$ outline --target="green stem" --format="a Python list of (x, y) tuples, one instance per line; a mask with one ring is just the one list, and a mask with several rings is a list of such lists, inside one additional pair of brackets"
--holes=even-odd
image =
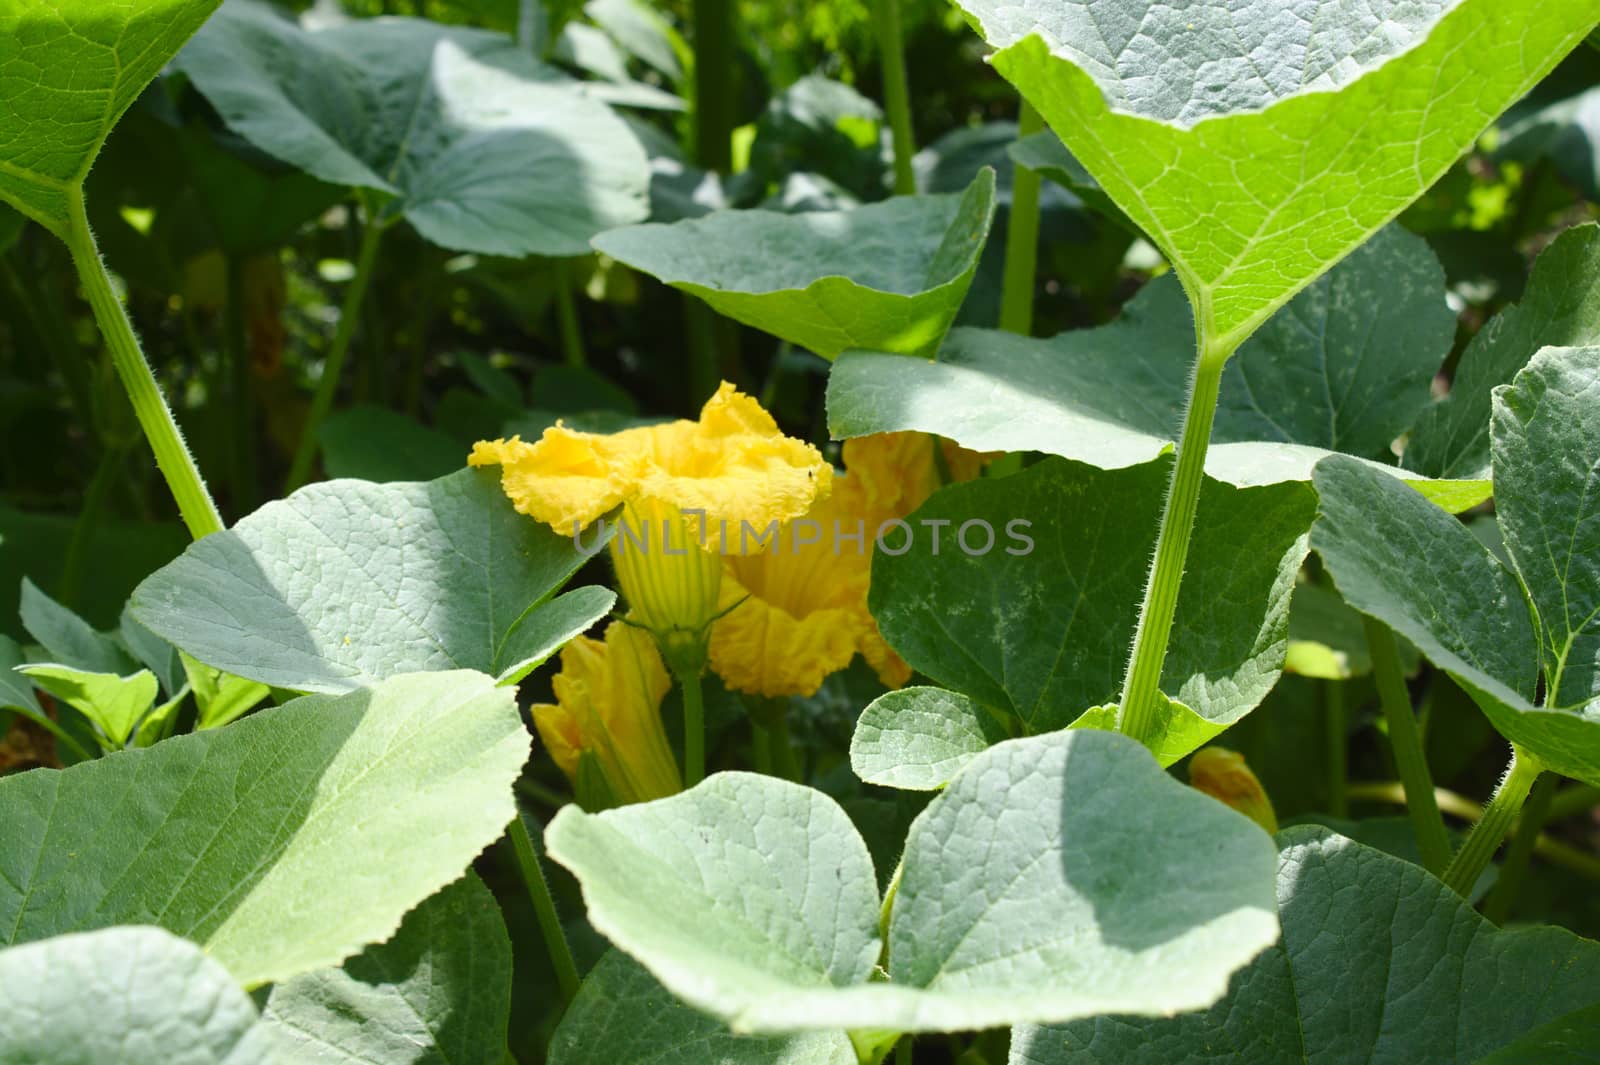
[(1494, 887), (1484, 906), (1483, 915), (1497, 925), (1504, 924), (1519, 893), (1528, 871), (1532, 854), (1538, 842), (1542, 827), (1547, 823), (1550, 805), (1559, 782), (1558, 774), (1545, 774), (1537, 780), (1517, 821), (1514, 834), (1503, 861)]
[(1408, 799), (1407, 808), (1425, 868), (1437, 877), (1451, 859), (1451, 843), (1435, 799), (1433, 785), (1421, 737), (1406, 685), (1394, 633), (1382, 623), (1364, 615), (1363, 621), (1380, 698), (1398, 771)]
[(1442, 878), (1447, 886), (1465, 897), (1489, 863), (1515, 821), (1527, 798), (1530, 790), (1543, 768), (1525, 752), (1514, 747), (1512, 759), (1506, 775), (1465, 842), (1446, 868)]
[(734, 0), (693, 0), (692, 30), (694, 53), (694, 136), (696, 161), (705, 169), (727, 175), (732, 169), (732, 135), (734, 124)]
[(689, 380), (691, 405), (696, 409), (715, 393), (721, 380), (718, 339), (727, 339), (727, 331), (719, 329), (719, 320), (708, 306), (686, 292), (682, 297), (684, 301), (685, 323), (690, 355)]
[(86, 555), (94, 532), (99, 526), (106, 501), (123, 468), (124, 448), (117, 444), (106, 444), (86, 494), (83, 506), (74, 524), (64, 557), (57, 596), (65, 606), (77, 610)]
[(232, 439), (232, 504), (237, 513), (247, 513), (255, 508), (258, 494), (251, 364), (244, 307), (245, 287), (243, 265), (237, 256), (229, 255), (227, 259), (228, 288), (225, 327), (225, 348), (229, 370), (229, 396), (231, 401)]
[(375, 212), (368, 211), (354, 275), (345, 294), (335, 335), (324, 364), (323, 371), (302, 431), (285, 486), (285, 492), (291, 492), (305, 484), (309, 478), (316, 453), (320, 426), (330, 412), (337, 392), (345, 361), (362, 312), (362, 308), (376, 262), (384, 226), (375, 216)]
[(520, 0), (516, 29), (516, 37), (518, 44), (527, 49), (537, 58), (543, 58), (547, 55), (550, 35), (548, 15), (543, 0)]
[(896, 1065), (912, 1065), (913, 1059), (913, 1036), (907, 1035), (902, 1038), (898, 1044), (895, 1053)]
[(1348, 722), (1344, 682), (1336, 680), (1326, 680), (1323, 685), (1325, 720), (1325, 745), (1328, 759), (1329, 813), (1335, 817), (1343, 818), (1348, 816)]
[[(1003, 330), (1025, 336), (1032, 333), (1038, 257), (1041, 179), (1039, 173), (1016, 164), (1013, 168), (1013, 188), (1007, 226), (1007, 238), (999, 326)], [(1043, 117), (1025, 100), (1020, 107), (1018, 140), (1044, 129)]]
[(881, 55), (886, 109), (890, 124), (894, 158), (894, 193), (903, 196), (915, 195), (917, 190), (913, 165), (915, 143), (910, 101), (909, 83), (905, 60), (900, 0), (874, 0), (873, 8)]
[(571, 265), (568, 260), (556, 260), (555, 302), (559, 332), (566, 363), (570, 366), (582, 368), (587, 365), (587, 358), (575, 296)]
[(564, 1005), (570, 1005), (578, 990), (580, 981), (574, 960), (541, 864), (540, 857), (520, 810), (511, 823), (508, 832), (534, 908), (548, 954), (557, 978)]
[(684, 786), (689, 789), (699, 783), (705, 776), (705, 725), (701, 674), (686, 671), (677, 677), (681, 686), (684, 717)]
[(69, 220), (65, 237), (83, 287), (111, 355), (114, 366), (190, 534), (196, 539), (224, 529), (222, 519), (147, 361), (103, 263), (88, 222), (81, 189), (69, 195)]
[(1177, 456), (1131, 656), (1118, 715), (1118, 728), (1122, 733), (1147, 744), (1153, 738), (1158, 722), (1159, 686), (1204, 478), (1204, 465), (1218, 400), (1222, 373), (1229, 351), (1214, 348), (1202, 335), (1182, 433), (1177, 446)]
[(775, 771), (783, 778), (795, 782), (803, 782), (803, 770), (793, 744), (789, 723), (787, 707), (776, 717), (771, 727)]
[(771, 734), (764, 725), (752, 717), (751, 722), (752, 759), (756, 772), (765, 775), (775, 775), (772, 751)]

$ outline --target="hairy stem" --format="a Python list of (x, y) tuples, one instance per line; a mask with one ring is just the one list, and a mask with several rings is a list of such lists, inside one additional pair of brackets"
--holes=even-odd
[(874, 0), (873, 9), (881, 56), (886, 110), (890, 125), (893, 148), (894, 190), (896, 195), (916, 195), (916, 185), (913, 163), (915, 144), (911, 110), (909, 84), (905, 60), (900, 0)]
[[(999, 325), (1002, 330), (1026, 336), (1032, 333), (1038, 257), (1041, 179), (1039, 173), (1019, 165), (1014, 165), (1012, 197), (1007, 226), (1007, 237)], [(1044, 129), (1043, 117), (1025, 100), (1020, 107), (1018, 140)]]
[(1229, 351), (1214, 348), (1202, 335), (1176, 461), (1159, 532), (1155, 556), (1147, 584), (1118, 713), (1118, 730), (1145, 744), (1151, 740), (1158, 724), (1159, 686), (1204, 478), (1204, 465), (1218, 400), (1222, 373)]
[(1511, 763), (1505, 776), (1468, 838), (1446, 868), (1442, 880), (1457, 893), (1465, 897), (1499, 848), (1523, 807), (1532, 786), (1543, 768), (1525, 752), (1514, 747)]
[(578, 991), (579, 979), (574, 959), (560, 921), (536, 847), (520, 810), (511, 823), (508, 833), (533, 905), (548, 954), (557, 978), (564, 1005), (569, 1005)]
[(1425, 868), (1437, 877), (1451, 859), (1451, 843), (1434, 797), (1433, 785), (1421, 737), (1405, 683), (1395, 636), (1389, 628), (1373, 618), (1364, 616), (1363, 622), (1373, 664), (1374, 673), (1397, 767), (1408, 797), (1407, 808)]
[(1532, 854), (1537, 844), (1541, 830), (1548, 818), (1550, 805), (1559, 782), (1557, 774), (1544, 774), (1533, 785), (1528, 799), (1517, 822), (1512, 840), (1502, 864), (1494, 887), (1483, 909), (1484, 916), (1497, 924), (1503, 924), (1509, 915), (1528, 872)]
[(345, 361), (357, 326), (375, 265), (383, 231), (383, 225), (370, 210), (367, 214), (354, 275), (345, 294), (338, 325), (299, 440), (284, 490), (290, 492), (304, 485), (309, 478), (316, 453), (319, 428), (331, 410), (336, 396)]
[(89, 226), (81, 190), (71, 194), (69, 220), (65, 238), (85, 292), (108, 348), (115, 368), (192, 538), (198, 539), (223, 529), (223, 522), (139, 344), (126, 313), (114, 290)]

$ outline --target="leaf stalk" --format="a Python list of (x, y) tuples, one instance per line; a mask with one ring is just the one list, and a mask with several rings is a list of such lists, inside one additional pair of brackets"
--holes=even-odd
[(1362, 616), (1381, 702), (1396, 763), (1407, 797), (1407, 808), (1425, 868), (1438, 877), (1450, 860), (1452, 846), (1435, 798), (1433, 785), (1419, 729), (1406, 686), (1394, 633), (1382, 623), (1368, 616)]
[[(1012, 196), (1008, 219), (999, 326), (1002, 330), (1025, 336), (1031, 335), (1033, 326), (1039, 238), (1041, 179), (1039, 173), (1016, 163), (1013, 168)], [(1037, 110), (1025, 100), (1020, 105), (1018, 140), (1044, 129), (1044, 122)]]
[(890, 125), (893, 150), (894, 194), (904, 196), (915, 195), (917, 190), (913, 162), (916, 149), (910, 103), (909, 83), (904, 52), (903, 29), (900, 0), (874, 0), (873, 9), (880, 48), (886, 110)]
[(1513, 746), (1513, 756), (1505, 776), (1465, 842), (1446, 868), (1442, 880), (1458, 894), (1465, 897), (1489, 863), (1515, 822), (1527, 799), (1532, 786), (1542, 771), (1542, 766), (1524, 750)]
[(578, 990), (580, 982), (575, 962), (541, 864), (540, 856), (519, 809), (509, 828), (508, 833), (533, 905), (544, 942), (557, 979), (564, 1007), (570, 1005)]

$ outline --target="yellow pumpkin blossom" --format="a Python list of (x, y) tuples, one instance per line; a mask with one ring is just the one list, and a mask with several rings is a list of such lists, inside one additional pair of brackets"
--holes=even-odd
[(646, 801), (674, 794), (682, 788), (679, 771), (661, 722), (660, 705), (672, 682), (649, 634), (624, 622), (611, 622), (602, 641), (578, 636), (560, 652), (561, 671), (552, 679), (557, 703), (535, 705), (532, 709), (536, 729), (553, 759), (578, 789), (581, 800), (589, 789), (583, 775), (586, 762), (598, 769), (608, 799), (619, 804)]
[(1273, 805), (1263, 786), (1240, 753), (1214, 746), (1202, 749), (1191, 757), (1188, 770), (1191, 785), (1253, 820), (1270, 834), (1278, 832), (1278, 824)]
[(518, 439), (478, 442), (468, 462), (475, 466), (500, 465), (503, 489), (518, 510), (571, 536), (622, 506), (620, 527), (611, 547), (621, 589), (639, 623), (651, 629), (675, 674), (697, 675), (704, 665), (707, 634), (718, 609), (722, 568), (716, 554), (743, 550), (749, 539), (743, 533), (799, 517), (830, 490), (832, 469), (814, 446), (785, 436), (762, 406), (726, 382), (705, 405), (698, 421), (682, 420), (606, 434), (579, 433), (557, 424), (532, 445)]
[(888, 687), (901, 687), (913, 672), (882, 637), (867, 607), (872, 549), (881, 524), (906, 517), (942, 485), (946, 474), (965, 480), (977, 476), (987, 458), (921, 433), (892, 433), (851, 439), (843, 447), (847, 474), (836, 479), (832, 495), (818, 502), (804, 518), (782, 525), (769, 551), (724, 559), (720, 607), (724, 614), (711, 632), (711, 666), (731, 689), (766, 697), (814, 695), (826, 677), (847, 667), (859, 652)]

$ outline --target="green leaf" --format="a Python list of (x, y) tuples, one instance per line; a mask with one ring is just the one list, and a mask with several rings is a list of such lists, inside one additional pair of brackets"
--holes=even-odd
[(496, 900), (474, 873), (470, 873), (408, 913), (395, 936), (347, 960), (341, 967), (307, 972), (273, 987), (263, 1018), (298, 1060), (363, 1065), (504, 1065), (512, 978), (511, 944)]
[(1490, 422), (1493, 389), (1509, 382), (1543, 346), (1583, 346), (1600, 343), (1600, 226), (1585, 224), (1565, 230), (1539, 257), (1531, 271), (1523, 301), (1501, 312), (1476, 334), (1463, 353), (1448, 396), (1429, 410), (1418, 422), (1403, 459), (1407, 468), (1440, 478), (1486, 478), (1490, 464)]
[(268, 686), (209, 667), (186, 655), (182, 655), (183, 665), (195, 698), (197, 713), (197, 728), (203, 730), (221, 727), (237, 719), (253, 708), (270, 694)]
[(125, 673), (133, 671), (135, 664), (131, 656), (111, 637), (96, 631), (80, 617), (41, 591), (31, 580), (24, 578), (21, 585), (20, 614), (23, 625), (51, 659), (60, 664), (88, 671), (108, 673)]
[[(1146, 284), (1112, 324), (1040, 340), (989, 330), (955, 329), (935, 362), (903, 360), (876, 353), (848, 353), (833, 366), (828, 393), (829, 425), (835, 437), (908, 430), (937, 433), (976, 450), (1043, 451), (1110, 469), (1144, 463), (1172, 449), (1182, 422), (1194, 352), (1193, 318), (1176, 280), (1168, 275)], [(1309, 480), (1315, 463), (1334, 450), (1392, 464), (1391, 444), (1429, 407), (1429, 385), (1452, 346), (1455, 329), (1439, 264), (1423, 240), (1391, 226), (1309, 287), (1245, 343), (1225, 371), (1206, 470), (1211, 477), (1240, 486)], [(1486, 499), (1489, 484), (1432, 484), (1418, 477), (1432, 494), (1463, 494), (1460, 510)]]
[(1542, 1065), (1594, 1065), (1600, 1061), (1600, 1003), (1574, 1012), (1542, 1025), (1511, 1044), (1479, 1060), (1475, 1065), (1526, 1065), (1532, 1061)]
[(40, 770), (0, 779), (0, 806), (9, 812), (0, 826), (0, 928), (8, 945), (123, 923), (154, 923), (201, 945), (248, 988), (339, 963), (368, 943), (388, 939), (408, 909), (458, 877), (480, 850), (497, 838), (514, 813), (511, 790), (531, 747), (511, 693), (481, 675), (461, 672), (399, 677), (342, 697), (312, 696), (252, 716), (223, 729), (180, 736), (144, 750), (120, 752), (61, 771)]
[(1095, 179), (1071, 153), (1053, 132), (1044, 130), (1013, 141), (1008, 147), (1008, 155), (1016, 165), (1035, 171), (1069, 190), (1082, 201), (1103, 215), (1128, 226), (1126, 217)]
[(0, 55), (0, 98), (7, 102), (0, 116), (0, 198), (61, 236), (76, 203), (81, 205), (82, 185), (107, 136), (129, 106), (216, 8), (220, 0), (143, 0), (136, 4), (107, 4), (100, 0), (19, 0), (0, 9), (0, 39), (8, 43)]
[(33, 687), (15, 668), (25, 664), (27, 660), (20, 646), (9, 637), (0, 634), (0, 710), (11, 709), (19, 710), (35, 720), (44, 716), (43, 711), (35, 696)]
[(137, 660), (154, 674), (160, 682), (162, 691), (170, 696), (177, 695), (188, 683), (180, 653), (170, 644), (145, 628), (125, 608), (120, 618), (118, 632), (123, 643)]
[(669, 225), (651, 224), (605, 233), (593, 242), (598, 250), (703, 300), (719, 312), (831, 359), (848, 348), (869, 348), (902, 354), (931, 355), (938, 349), (970, 287), (995, 212), (994, 172), (985, 170), (964, 194), (900, 198), (848, 211), (787, 214), (756, 210), (726, 211)]
[[(1211, 741), (1228, 727), (1227, 723), (1211, 720), (1163, 694), (1157, 710), (1154, 727), (1144, 743), (1163, 767), (1170, 767)], [(1118, 706), (1113, 704), (1091, 708), (1074, 720), (1069, 727), (1117, 731)]]
[(1542, 349), (1517, 376), (1514, 385), (1495, 391), (1492, 432), (1497, 516), (1506, 547), (1527, 590), (1536, 615), (1547, 688), (1544, 704), (1557, 708), (1578, 707), (1600, 696), (1600, 347)]
[[(1034, 733), (1064, 727), (1085, 711), (1117, 701), (1156, 534), (1171, 459), (1109, 472), (1053, 458), (1010, 477), (953, 485), (941, 490), (909, 519), (915, 533), (910, 548), (897, 556), (879, 548), (874, 559), (869, 603), (885, 638), (919, 672), (977, 701), (1015, 715)], [(1243, 489), (1209, 481), (1204, 488), (1163, 679), (1165, 693), (1216, 726), (1236, 722), (1266, 695), (1282, 670), (1286, 648), (1290, 591), (1306, 550), (1305, 534), (1313, 518), (1314, 498), (1308, 488), (1294, 483)], [(996, 532), (993, 550), (975, 556), (962, 547), (962, 526), (971, 525), (964, 542), (974, 551), (985, 544), (984, 522)], [(883, 539), (897, 549), (905, 532), (890, 530)]]
[(146, 669), (127, 676), (82, 671), (58, 664), (35, 664), (20, 667), (18, 671), (27, 676), (42, 690), (74, 707), (100, 730), (109, 749), (123, 747), (154, 705), (159, 689), (156, 677)]
[(551, 856), (578, 875), (592, 924), (685, 1002), (727, 1020), (735, 1031), (774, 1032), (805, 1030), (948, 1031), (992, 1027), (1025, 1019), (1070, 1018), (1108, 1012), (1165, 1013), (1207, 1005), (1224, 993), (1228, 975), (1277, 938), (1271, 895), (1272, 842), (1244, 818), (1167, 776), (1140, 745), (1108, 732), (1064, 732), (997, 745), (973, 760), (912, 824), (889, 919), (888, 980), (868, 982), (880, 950), (878, 904), (870, 857), (841, 808), (820, 793), (771, 777), (721, 772), (680, 796), (590, 816), (567, 806), (546, 831)]
[(288, 1065), (293, 1060), (260, 1019), (248, 994), (235, 984), (225, 968), (193, 944), (153, 927), (115, 927), (93, 932), (67, 935), (0, 951), (0, 985), (6, 988), (6, 1009), (0, 1012), (0, 1061), (28, 1065), (173, 1065)]
[(1006, 727), (990, 710), (961, 694), (931, 687), (911, 687), (882, 695), (861, 712), (850, 746), (851, 765), (857, 776), (867, 783), (909, 790), (934, 790), (944, 787), (962, 767), (991, 746), (1009, 737)]
[(300, 691), (343, 692), (399, 673), (472, 668), (515, 682), (609, 610), (615, 597), (605, 589), (585, 588), (548, 600), (586, 559), (571, 540), (516, 512), (500, 490), (495, 471), (466, 469), (432, 482), (380, 485), (345, 480), (314, 485), (262, 508), (224, 533), (205, 538), (139, 586), (129, 604), (137, 620), (190, 655), (218, 669), (276, 687)]
[(1539, 661), (1538, 645), (1521, 584), (1464, 525), (1399, 482), (1343, 457), (1331, 457), (1317, 466), (1315, 483), (1321, 502), (1311, 541), (1345, 599), (1355, 608), (1378, 619), (1414, 643), (1429, 660), (1449, 673), (1471, 694), (1500, 733), (1531, 752), (1550, 769), (1600, 785), (1600, 706), (1583, 713), (1534, 707)]
[(424, 426), (400, 413), (369, 405), (357, 405), (330, 417), (319, 430), (318, 437), (329, 479), (352, 478), (382, 483), (388, 482), (429, 480), (445, 476), (462, 465), (462, 447), (448, 434)]
[(1286, 0), (1250, 6), (1178, 6), (1131, 0), (1019, 5), (1005, 0), (961, 0), (961, 5), (996, 51), (991, 62), (1030, 101), (1103, 188), (1166, 254), (1186, 286), (1209, 345), (1227, 353), (1296, 293), (1356, 247), (1442, 176), (1499, 113), (1539, 81), (1594, 26), (1595, 12), (1589, 0), (1467, 0), (1375, 9), (1355, 2), (1333, 6)]
[(263, 150), (329, 183), (371, 191), (386, 203), (384, 218), (403, 216), (429, 241), (448, 248), (500, 256), (587, 254), (589, 239), (598, 232), (645, 218), (649, 166), (643, 150), (622, 121), (568, 78), (536, 62), (506, 36), (410, 19), (362, 20), (310, 33), (253, 0), (230, 0), (184, 51), (178, 63), (233, 130)]
[(588, 975), (554, 1035), (549, 1048), (550, 1065), (707, 1065), (858, 1065), (850, 1038), (841, 1032), (819, 1032), (779, 1037), (736, 1036), (720, 1020), (682, 1004), (657, 982), (648, 971), (620, 951), (607, 952)]
[(1277, 888), (1283, 939), (1234, 979), (1230, 995), (1207, 1012), (1169, 1018), (1100, 1017), (1057, 1028), (1019, 1028), (1013, 1035), (1011, 1065), (1163, 1065), (1177, 1061), (1224, 1060), (1242, 1065), (1326, 1065), (1349, 1061), (1470, 1063), (1541, 1023), (1600, 998), (1600, 946), (1552, 926), (1502, 932), (1422, 868), (1321, 829), (1296, 828), (1283, 831)]

